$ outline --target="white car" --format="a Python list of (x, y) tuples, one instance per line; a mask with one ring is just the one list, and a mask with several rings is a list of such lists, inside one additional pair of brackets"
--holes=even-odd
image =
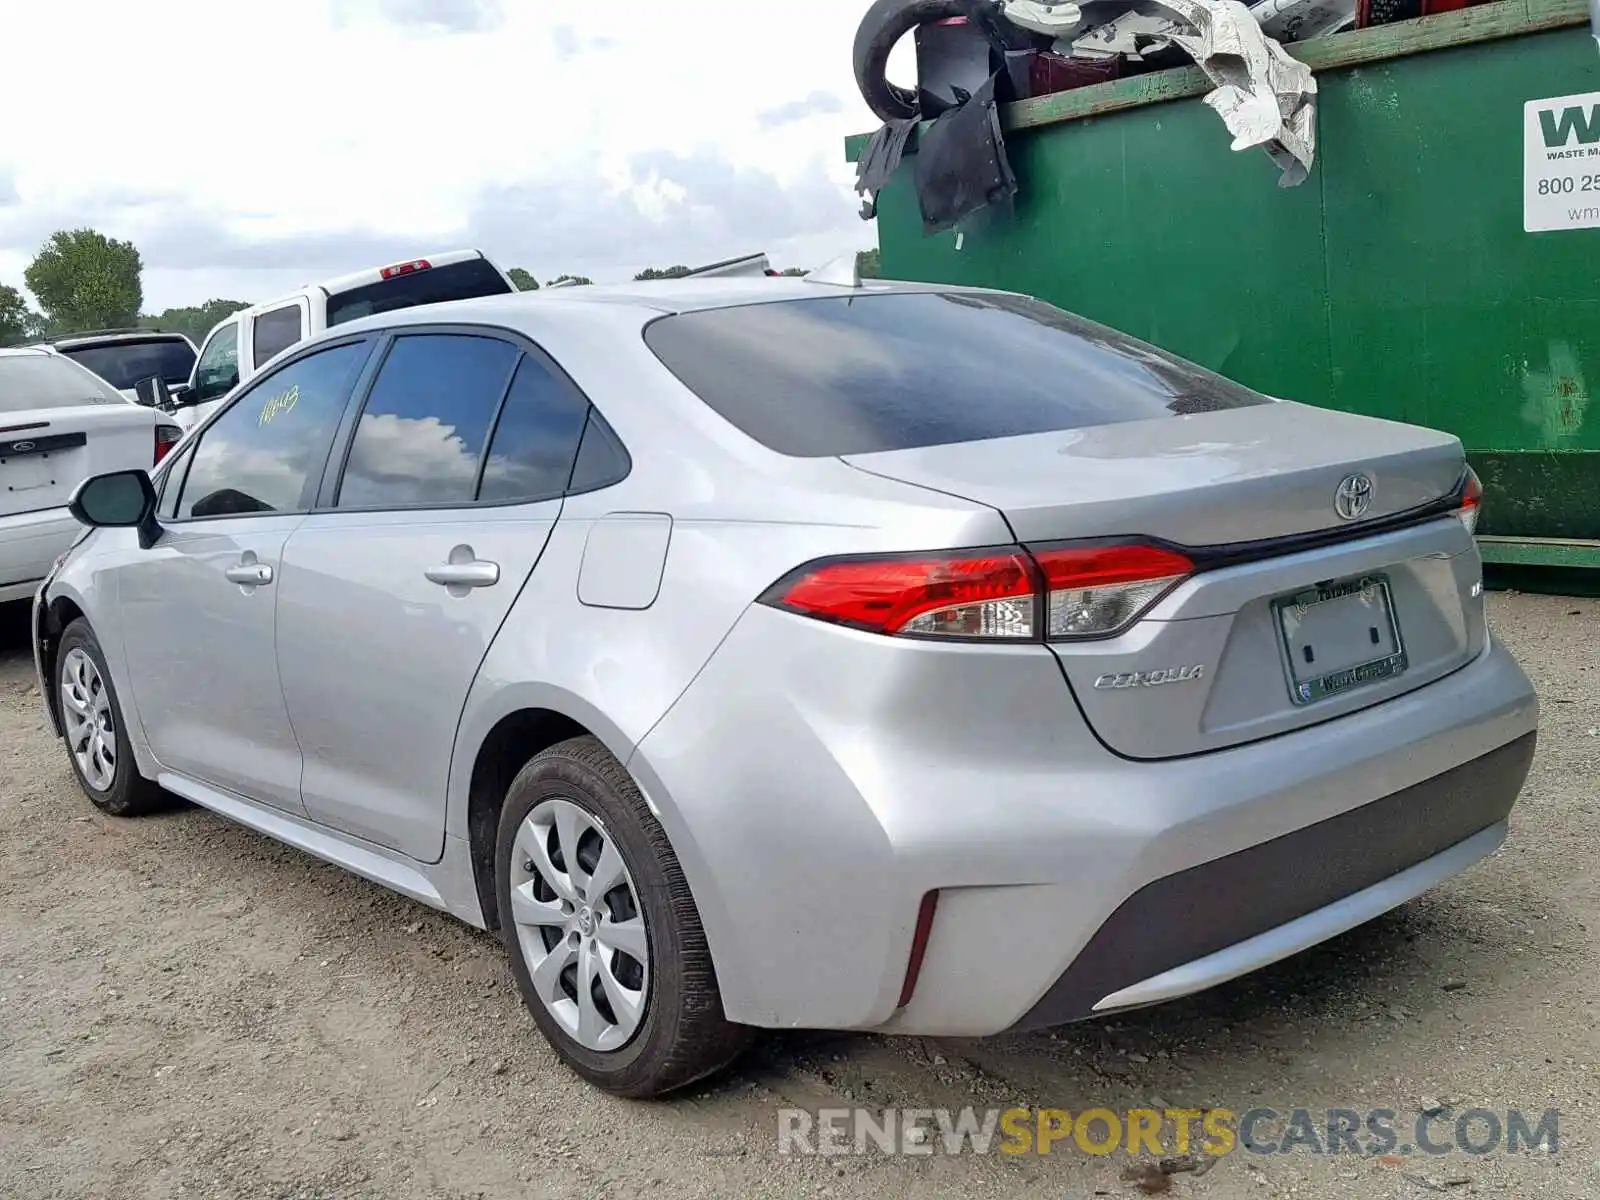
[(182, 432), (170, 417), (129, 401), (97, 374), (63, 354), (38, 348), (0, 349), (0, 602), (30, 598), (57, 559), (84, 531), (66, 508), (75, 486), (90, 476), (131, 468), (152, 469), (181, 438)]
[(187, 430), (202, 422), (235, 387), (252, 377), (275, 355), (329, 328), (365, 316), (451, 300), (512, 293), (518, 290), (503, 270), (479, 250), (465, 248), (356, 272), (302, 288), (296, 292), (237, 312), (215, 326), (206, 337), (188, 383), (171, 391), (174, 418)]

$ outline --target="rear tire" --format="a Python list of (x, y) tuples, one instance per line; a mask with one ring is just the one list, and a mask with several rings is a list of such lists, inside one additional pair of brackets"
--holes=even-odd
[(552, 746), (529, 761), (509, 786), (497, 832), (496, 881), (501, 933), (524, 1002), (555, 1051), (577, 1074), (609, 1093), (630, 1098), (654, 1098), (688, 1085), (726, 1066), (749, 1044), (753, 1031), (726, 1021), (709, 948), (692, 896), (669, 840), (626, 771), (595, 737), (583, 736)]
[(168, 806), (166, 793), (140, 774), (127, 733), (124, 715), (103, 652), (86, 618), (72, 620), (63, 633), (56, 653), (54, 687), (69, 759), (82, 791), (97, 808), (110, 815), (124, 817), (139, 816)]

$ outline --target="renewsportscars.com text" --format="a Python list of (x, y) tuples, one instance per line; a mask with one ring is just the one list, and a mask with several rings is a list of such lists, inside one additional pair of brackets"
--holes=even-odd
[(1295, 1154), (1383, 1156), (1559, 1152), (1559, 1111), (1551, 1108), (1534, 1115), (1517, 1109), (1439, 1109), (1409, 1117), (1392, 1108), (1253, 1108), (1240, 1113), (1227, 1109), (1087, 1109), (1076, 1112), (1054, 1108), (965, 1109), (784, 1108), (777, 1113), (779, 1153), (833, 1156), (857, 1154), (956, 1155), (1081, 1153), (1095, 1156), (1190, 1154), (1221, 1156), (1241, 1151), (1256, 1155)]

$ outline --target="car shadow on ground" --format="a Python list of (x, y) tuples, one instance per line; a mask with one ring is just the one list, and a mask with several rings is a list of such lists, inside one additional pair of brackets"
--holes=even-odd
[(0, 665), (16, 658), (31, 658), (32, 651), (29, 639), (29, 628), (31, 617), (31, 601), (21, 601), (0, 603)]
[[(1481, 973), (1497, 953), (1454, 927), (1423, 898), (1276, 964), (1194, 996), (1051, 1029), (979, 1039), (883, 1038), (848, 1034), (772, 1033), (763, 1036), (729, 1084), (754, 1080), (800, 1103), (783, 1079), (797, 1070), (835, 1093), (877, 1105), (1027, 1105), (1076, 1109), (1089, 1105), (1225, 1106), (1282, 1080), (1299, 1061), (1350, 1053), (1352, 1035), (1370, 1045), (1399, 1035), (1439, 999), (1448, 1004), (1460, 983), (1450, 972)], [(883, 1069), (882, 1057), (908, 1053), (929, 1070), (912, 1074)]]

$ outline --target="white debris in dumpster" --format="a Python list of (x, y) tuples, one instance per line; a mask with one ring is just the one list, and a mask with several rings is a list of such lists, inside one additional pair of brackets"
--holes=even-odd
[(1171, 35), (1182, 30), (1181, 24), (1164, 14), (1131, 10), (1094, 28), (1073, 40), (1070, 45), (1070, 54), (1075, 57), (1090, 59), (1124, 56), (1132, 61), (1140, 61), (1145, 54), (1154, 53), (1169, 47)]
[(1078, 4), (1067, 0), (1004, 0), (1002, 10), (1005, 17), (1010, 23), (1022, 29), (1052, 37), (1062, 36), (1083, 23), (1083, 13)]
[(1267, 37), (1249, 10), (1237, 0), (1151, 0), (1179, 15), (1183, 24), (1195, 30), (1170, 33), (1170, 40), (1189, 54), (1217, 87), (1204, 100), (1220, 115), (1233, 138), (1232, 149), (1236, 151), (1260, 145), (1280, 168), (1279, 187), (1296, 186), (1307, 178), (1314, 158), (1316, 82), (1309, 68), (1288, 55), (1277, 41)]
[(1260, 0), (1249, 8), (1251, 15), (1266, 35), (1282, 44), (1326, 36), (1354, 28), (1357, 17), (1355, 0)]

